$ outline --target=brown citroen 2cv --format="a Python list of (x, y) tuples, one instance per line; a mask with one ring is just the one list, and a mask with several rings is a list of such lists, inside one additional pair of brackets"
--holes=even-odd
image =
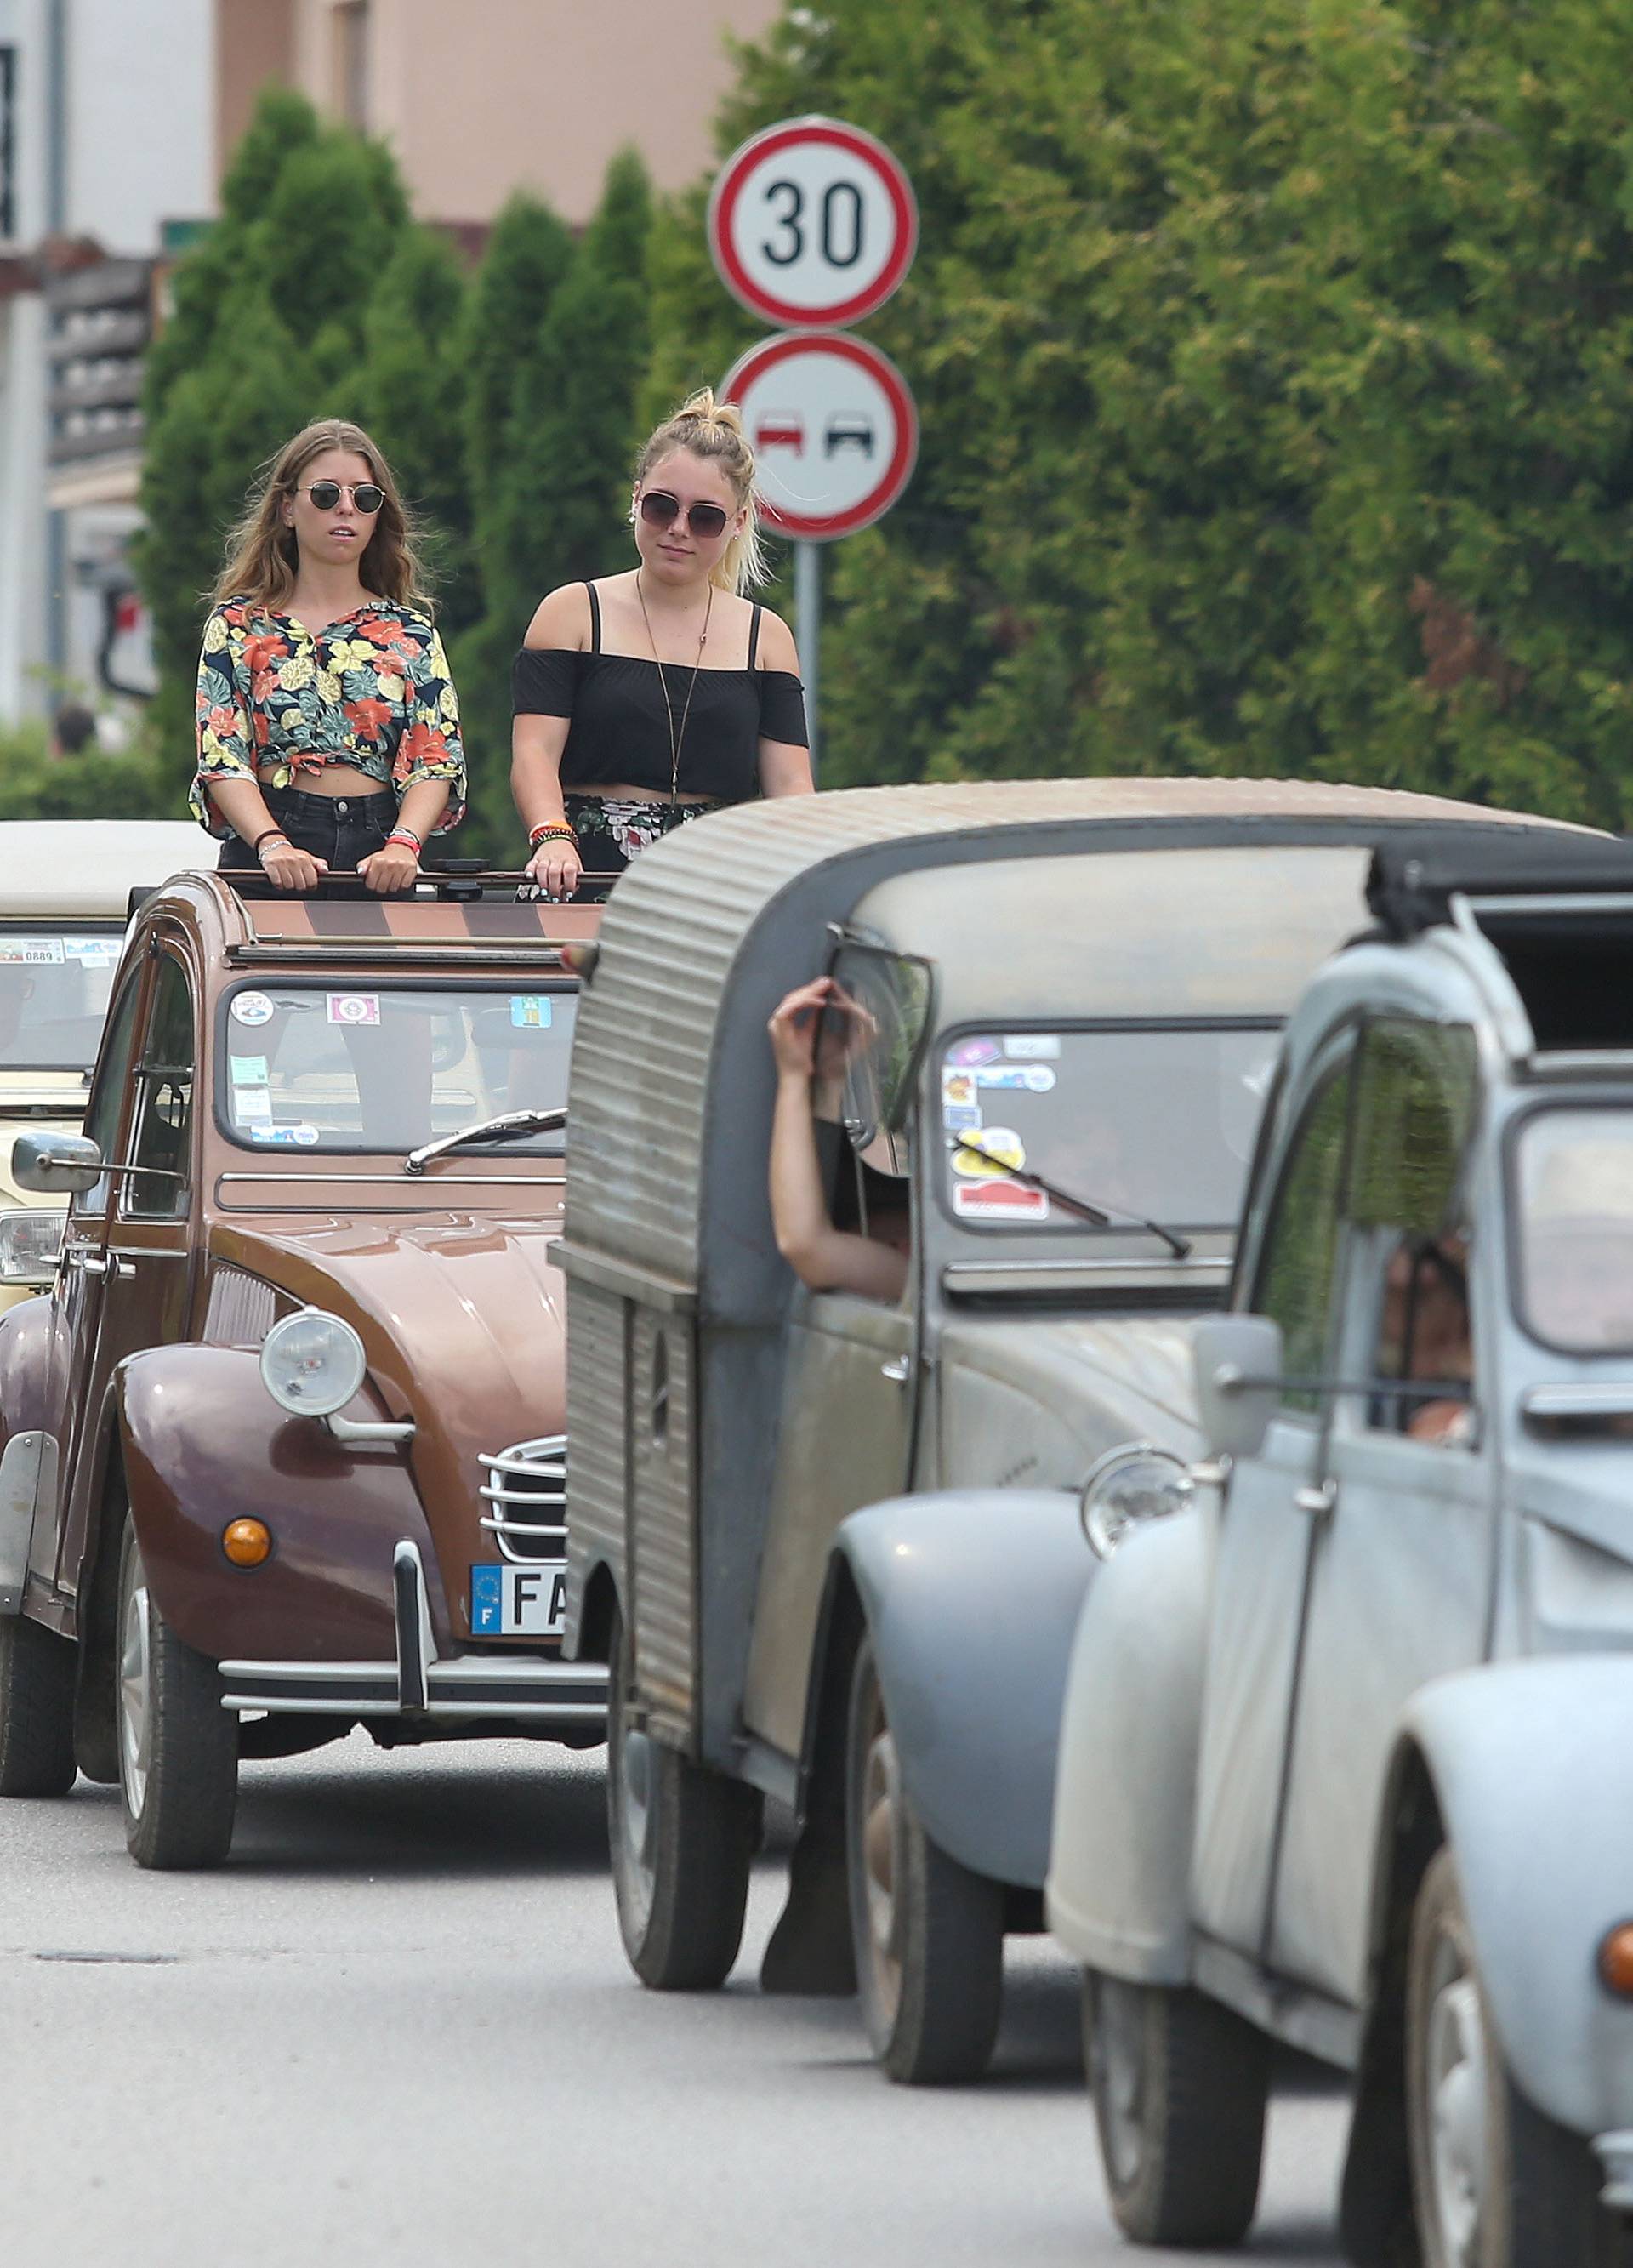
[(55, 1287), (0, 1319), (0, 1794), (63, 1793), (80, 1771), (121, 1786), (130, 1852), (151, 1867), (210, 1865), (230, 1847), (240, 1758), (291, 1755), (364, 1723), (383, 1745), (467, 1734), (530, 1735), (589, 1746), (604, 1737), (606, 1670), (560, 1659), (565, 1548), (563, 1315), (546, 1245), (559, 1229), (565, 1091), (577, 987), (563, 951), (594, 931), (600, 909), (548, 909), (472, 876), (430, 881), (405, 900), (278, 899), (211, 875), (179, 877), (146, 904), (123, 954), (83, 1135), (19, 1139), (18, 1178), (70, 1198)]

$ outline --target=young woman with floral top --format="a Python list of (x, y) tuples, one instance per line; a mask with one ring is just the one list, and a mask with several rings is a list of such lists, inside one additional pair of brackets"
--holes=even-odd
[(309, 426), (283, 446), (234, 536), (204, 631), (196, 700), (198, 766), (191, 802), (201, 824), (224, 838), (223, 869), (263, 869), (280, 891), (308, 891), (328, 869), (356, 869), (377, 895), (410, 888), (426, 839), (458, 823), (464, 808), (464, 766), (457, 703), (443, 648), (421, 588), (421, 571), (398, 489), (382, 453), (358, 426), (335, 419)]
[(726, 802), (812, 792), (806, 725), (795, 643), (784, 622), (740, 594), (764, 578), (753, 456), (737, 409), (702, 391), (651, 436), (637, 460), (630, 513), (640, 563), (633, 571), (555, 589), (539, 604), (515, 664), (512, 789), (530, 839), (529, 874), (548, 897), (571, 897), (584, 872), (619, 872), (639, 850), (675, 827)]

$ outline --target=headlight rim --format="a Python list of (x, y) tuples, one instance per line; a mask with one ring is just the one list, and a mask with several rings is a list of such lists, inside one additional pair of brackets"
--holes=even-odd
[[(367, 1356), (360, 1335), (346, 1319), (315, 1303), (308, 1303), (279, 1318), (268, 1328), (261, 1344), (259, 1365), (262, 1383), (270, 1398), (286, 1415), (327, 1420), (345, 1408), (360, 1389), (367, 1375)], [(330, 1325), (338, 1336), (339, 1347), (351, 1359), (344, 1376), (349, 1379), (344, 1393), (335, 1392), (318, 1398), (290, 1397), (287, 1388), (282, 1391), (268, 1372), (268, 1351), (282, 1343), (282, 1336), (296, 1325), (315, 1321)]]
[(1102, 1564), (1109, 1562), (1116, 1551), (1129, 1526), (1138, 1523), (1125, 1519), (1116, 1530), (1108, 1534), (1105, 1519), (1096, 1520), (1105, 1502), (1108, 1484), (1120, 1469), (1147, 1460), (1173, 1469), (1175, 1501), (1165, 1513), (1147, 1514), (1147, 1518), (1166, 1517), (1187, 1507), (1195, 1491), (1190, 1462), (1173, 1450), (1147, 1440), (1123, 1442), (1102, 1453), (1092, 1462), (1079, 1491), (1079, 1521), (1085, 1541)]

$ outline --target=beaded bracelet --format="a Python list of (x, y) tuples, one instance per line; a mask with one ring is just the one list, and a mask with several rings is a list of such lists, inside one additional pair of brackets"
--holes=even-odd
[(528, 839), (530, 849), (536, 850), (543, 841), (554, 838), (566, 838), (577, 843), (576, 830), (566, 821), (540, 823), (530, 829)]

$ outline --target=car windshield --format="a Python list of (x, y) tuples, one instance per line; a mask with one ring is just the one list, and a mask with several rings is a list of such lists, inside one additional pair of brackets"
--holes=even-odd
[(89, 1071), (99, 1049), (114, 971), (123, 946), (120, 931), (77, 928), (0, 929), (0, 1070)]
[(1526, 1328), (1551, 1345), (1582, 1354), (1633, 1351), (1633, 1108), (1594, 1108), (1547, 1109), (1524, 1121), (1515, 1147), (1519, 1226), (1516, 1245), (1517, 1303)]
[[(246, 1148), (295, 1147), (320, 1152), (401, 1152), (507, 1111), (564, 1105), (577, 992), (570, 987), (519, 991), (506, 985), (372, 983), (340, 989), (331, 981), (297, 984), (239, 984), (223, 1000), (217, 1076), (217, 1111), (223, 1130)], [(502, 1154), (561, 1153), (564, 1137), (559, 1128), (506, 1142)]]
[[(1277, 1044), (1277, 1031), (1268, 1027), (1119, 1027), (961, 1032), (942, 1043), (940, 1082), (945, 1160), (940, 1170), (946, 1206), (963, 1226), (1013, 1231), (1037, 1228), (1106, 1234), (1004, 1169), (1021, 1167), (1112, 1215), (1112, 1229), (1127, 1231), (1126, 1215), (1148, 1216), (1172, 1229), (1234, 1226)], [(960, 1134), (982, 1145), (986, 1160), (955, 1140)]]

